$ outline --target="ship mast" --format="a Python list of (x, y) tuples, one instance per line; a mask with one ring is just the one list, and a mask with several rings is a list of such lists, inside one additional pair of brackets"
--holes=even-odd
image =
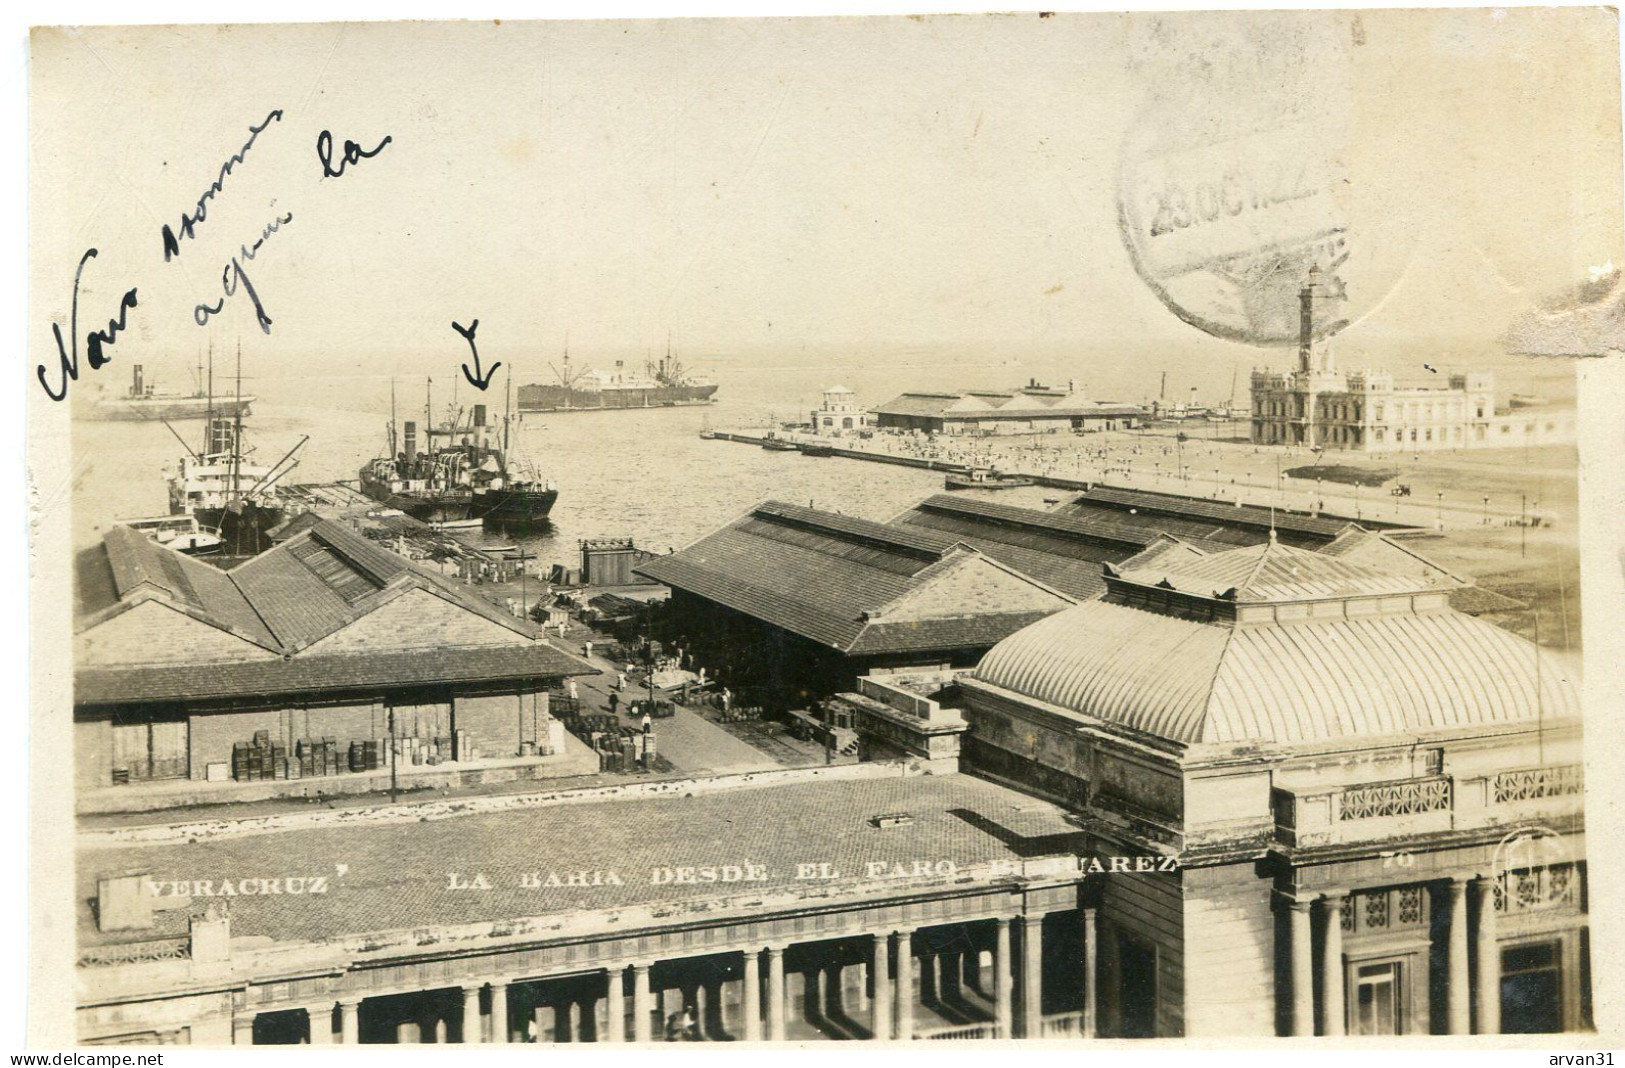
[(512, 382), (511, 377), (512, 369), (510, 364), (509, 373), (506, 377), (506, 390), (502, 446), (504, 463), (506, 463), (509, 451), (509, 428), (511, 421)]
[(389, 456), (392, 462), (399, 455), (397, 441), (396, 404), (396, 395), (395, 382), (392, 377), (391, 384), (391, 417), (388, 430), (389, 448)]
[(208, 347), (208, 369), (207, 386), (208, 398), (206, 408), (206, 418), (204, 431), (205, 437), (200, 457), (207, 456), (209, 452), (213, 427), (212, 357), (212, 335)]
[(240, 475), (241, 449), (240, 439), (242, 422), (241, 383), (241, 347), (239, 338), (237, 343), (236, 360), (236, 368), (234, 425), (231, 456), (232, 473), (231, 478), (231, 500), (237, 501), (240, 488)]

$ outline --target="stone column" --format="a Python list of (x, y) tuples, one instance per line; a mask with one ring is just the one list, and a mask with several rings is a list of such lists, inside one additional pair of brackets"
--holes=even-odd
[(1477, 1034), (1500, 1034), (1500, 1005), (1501, 959), (1496, 927), (1495, 879), (1485, 876), (1474, 880), (1477, 902)]
[(870, 967), (872, 1024), (872, 1033), (875, 1040), (884, 1041), (890, 1039), (892, 1027), (891, 1018), (892, 997), (889, 956), (890, 933), (873, 934), (873, 947)]
[(340, 1000), (341, 1022), (341, 1043), (346, 1044), (359, 1044), (359, 999)]
[(1012, 984), (1011, 961), (1010, 922), (1008, 918), (1000, 917), (995, 919), (996, 933), (994, 964), (995, 1011), (995, 1038), (1012, 1038), (1011, 988)]
[(897, 933), (896, 960), (897, 973), (896, 980), (897, 1009), (896, 1016), (896, 1038), (901, 1041), (913, 1040), (914, 994), (912, 941), (911, 932), (905, 931)]
[(1028, 1038), (1038, 1038), (1042, 1029), (1042, 916), (1024, 915), (1019, 920), (1022, 936), (1023, 967), (1020, 997), (1022, 1008), (1022, 1036)]
[(650, 963), (637, 963), (632, 966), (633, 972), (633, 998), (634, 1030), (633, 1037), (635, 1042), (646, 1043), (651, 1041), (651, 1024)]
[(1083, 911), (1084, 955), (1085, 966), (1084, 971), (1085, 987), (1081, 1028), (1083, 1038), (1096, 1038), (1098, 1025), (1097, 1020), (1098, 1003), (1097, 992), (1098, 962), (1098, 940), (1097, 909), (1086, 907)]
[(1288, 904), (1291, 999), (1291, 1032), (1293, 1036), (1312, 1036), (1314, 1032), (1314, 1008), (1312, 966), (1312, 935), (1311, 902), (1307, 900), (1290, 900)]
[(306, 1008), (308, 1022), (309, 1042), (313, 1045), (321, 1045), (332, 1044), (334, 1037), (332, 1027), (332, 1002), (324, 1005), (314, 1005)]
[(1466, 884), (1463, 878), (1453, 878), (1447, 889), (1449, 916), (1447, 963), (1447, 1033), (1458, 1035), (1470, 1033), (1470, 1017), (1469, 954)]
[(507, 1043), (511, 1040), (508, 1016), (508, 983), (504, 981), (494, 981), (490, 984), (492, 993), (490, 1018), (491, 1038), (492, 1043)]
[(624, 1042), (625, 1038), (625, 969), (619, 965), (608, 969), (606, 977), (605, 1020), (605, 1032), (601, 1040), (614, 1043)]
[(768, 1041), (781, 1042), (785, 1040), (786, 987), (784, 969), (784, 947), (769, 947), (767, 951), (768, 959), (768, 991), (767, 995)]
[(480, 984), (463, 987), (463, 1002), (461, 1024), (461, 1042), (465, 1044), (482, 1042), (482, 1016), (480, 1010)]
[(1322, 989), (1322, 1034), (1328, 1036), (1342, 1036), (1345, 1032), (1346, 1003), (1342, 938), (1342, 916), (1347, 903), (1345, 894), (1327, 894), (1323, 901), (1324, 930), (1323, 934)]
[(743, 997), (744, 1041), (758, 1042), (762, 1040), (760, 955), (758, 950), (752, 949), (743, 953)]
[(245, 1015), (233, 1018), (233, 1045), (253, 1045), (253, 1026), (255, 1014)]

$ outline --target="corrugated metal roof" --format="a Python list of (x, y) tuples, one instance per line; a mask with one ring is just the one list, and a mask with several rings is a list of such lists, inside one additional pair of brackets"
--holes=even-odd
[(1196, 622), (1110, 602), (1088, 602), (1039, 622), (995, 646), (974, 673), (976, 680), (1181, 743), (1309, 742), (1525, 722), (1578, 716), (1577, 684), (1557, 659), (1507, 631), (1453, 611), (1234, 629), (1229, 624)]
[[(878, 523), (771, 501), (678, 552), (646, 560), (635, 568), (636, 573), (827, 646), (856, 654), (988, 646), (1034, 619), (1041, 613), (979, 609), (967, 604), (965, 616), (916, 622), (866, 618), (950, 571), (936, 566), (969, 551), (961, 538), (922, 529)], [(988, 553), (990, 559), (1048, 585), (1047, 580)], [(1067, 602), (1056, 596), (1057, 609)]]
[(1147, 585), (1161, 585), (1205, 597), (1223, 597), (1239, 601), (1283, 601), (1416, 592), (1436, 588), (1424, 579), (1380, 571), (1351, 564), (1346, 560), (1269, 541), (1262, 545), (1236, 548), (1209, 554), (1163, 554), (1148, 565), (1121, 569), (1123, 579)]
[(1349, 520), (1297, 514), (1283, 510), (1205, 500), (1170, 494), (1100, 485), (1091, 487), (1076, 501), (1107, 505), (1122, 509), (1134, 508), (1144, 512), (1158, 512), (1173, 516), (1213, 520), (1229, 526), (1246, 526), (1307, 534), (1330, 540), (1351, 525)]

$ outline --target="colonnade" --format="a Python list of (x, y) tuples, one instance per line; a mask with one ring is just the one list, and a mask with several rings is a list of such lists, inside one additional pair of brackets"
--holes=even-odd
[[(1443, 896), (1448, 915), (1445, 954), (1446, 1034), (1497, 1034), (1500, 1030), (1500, 954), (1496, 930), (1495, 883), (1489, 876), (1456, 876), (1445, 886)], [(1286, 931), (1290, 991), (1289, 1034), (1342, 1036), (1349, 1026), (1342, 916), (1349, 905), (1349, 891), (1340, 890), (1285, 899), (1288, 916)], [(1320, 958), (1320, 998), (1316, 1002), (1314, 960)], [(1428, 1033), (1428, 1020), (1412, 1021), (1411, 1033)], [(1474, 939), (1477, 950), (1468, 952)]]
[[(700, 1037), (779, 1042), (789, 1039), (792, 1020), (798, 1025), (797, 1039), (817, 1036), (907, 1041), (920, 1037), (920, 1014), (949, 1001), (980, 1014), (984, 998), (991, 1001), (991, 1019), (963, 1024), (984, 1037), (1042, 1037), (1049, 1025), (1043, 1013), (1044, 961), (1043, 915), (1002, 916), (965, 924), (948, 939), (917, 938), (915, 928), (894, 928), (795, 946), (806, 1009), (797, 1019), (786, 958), (793, 944), (778, 942), (687, 960), (707, 962), (712, 980), (682, 987), (680, 1006), (687, 1010), (696, 995), (707, 999), (694, 1026)], [(567, 1031), (571, 1041), (649, 1042), (668, 1037), (662, 1026), (663, 1007), (651, 975), (656, 966), (686, 961), (649, 959), (608, 967), (592, 975), (568, 974), (571, 995), (553, 1002), (556, 1039)], [(509, 1015), (514, 986), (550, 981), (544, 976), (473, 983), (460, 987), (460, 1019), (444, 1018), (457, 1010), (456, 988), (428, 991), (446, 1008), (429, 1013), (422, 1032), (436, 1041), (507, 1043), (517, 1036), (545, 1038)], [(361, 1042), (363, 998), (348, 996), (304, 1007), (311, 1044)], [(1094, 990), (1068, 991), (1067, 1003), (1083, 1002), (1082, 1012), (1067, 1013), (1063, 1032), (1071, 1037), (1094, 1037)], [(1082, 946), (1064, 948), (1087, 961), (1085, 976), (1092, 976), (1095, 957), (1095, 909), (1082, 910)], [(235, 1019), (235, 1042), (252, 1043), (254, 1016), (246, 1014)], [(991, 943), (991, 984), (985, 981), (983, 957)], [(715, 1034), (725, 1013), (732, 1033)], [(830, 1023), (838, 1014), (844, 1026), (837, 1034)], [(856, 1006), (856, 1020), (846, 1013)]]

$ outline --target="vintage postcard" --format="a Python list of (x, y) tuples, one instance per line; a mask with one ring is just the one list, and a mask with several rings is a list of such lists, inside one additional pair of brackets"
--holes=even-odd
[(995, 1041), (1122, 1047), (1131, 1038), (1262, 1044), (1283, 1037), (1593, 1047), (1621, 1023), (1608, 965), (1623, 949), (1594, 886), (1619, 846), (1585, 826), (1619, 772), (1606, 712), (1619, 697), (1618, 538), (1625, 306), (1617, 11), (1567, 8), (35, 28), (30, 40), (28, 397), (32, 581), (30, 1043), (42, 1047)]

